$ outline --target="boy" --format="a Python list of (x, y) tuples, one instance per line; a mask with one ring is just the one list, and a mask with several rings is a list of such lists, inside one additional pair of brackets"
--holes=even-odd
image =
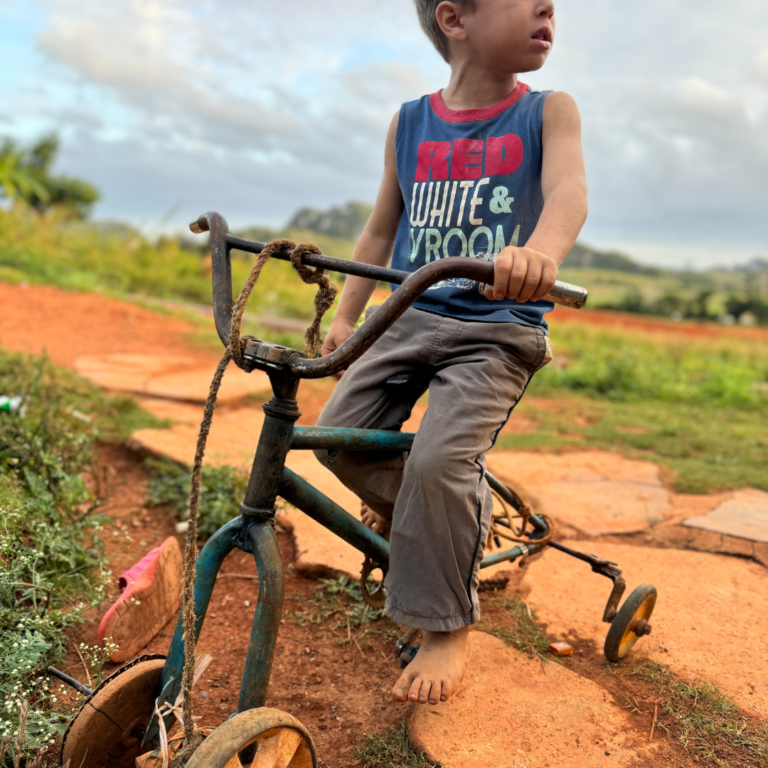
[[(484, 477), (486, 451), (491, 447), (533, 374), (552, 358), (544, 315), (553, 305), (542, 300), (556, 281), (558, 265), (571, 249), (587, 215), (587, 198), (577, 105), (565, 93), (532, 93), (516, 74), (541, 69), (554, 41), (554, 0), (415, 0), (421, 25), (452, 70), (449, 85), (442, 91), (404, 105), (392, 120), (386, 142), (384, 175), (375, 208), (355, 250), (354, 260), (369, 263), (413, 271), (434, 259), (465, 255), (495, 261), (493, 286), (465, 280), (446, 280), (426, 292), (343, 376), (319, 419), (319, 425), (399, 430), (414, 404), (388, 395), (384, 381), (395, 373), (417, 372), (429, 380), (429, 405), (406, 463), (403, 454), (317, 451), (318, 459), (363, 500), (363, 522), (382, 534), (391, 526), (391, 556), (387, 584), (386, 614), (400, 624), (424, 630), (419, 653), (396, 682), (392, 694), (396, 700), (435, 704), (448, 699), (458, 688), (466, 663), (469, 627), (479, 619), (478, 570), (489, 528), (493, 500)], [(350, 336), (375, 287), (374, 281), (348, 276), (323, 352), (328, 355)]]

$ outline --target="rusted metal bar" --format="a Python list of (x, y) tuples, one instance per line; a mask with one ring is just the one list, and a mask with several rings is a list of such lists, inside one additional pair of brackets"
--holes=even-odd
[(593, 554), (581, 552), (556, 542), (548, 542), (550, 547), (590, 564), (592, 571), (608, 578), (613, 582), (613, 587), (606, 604), (602, 621), (610, 624), (617, 614), (619, 603), (626, 589), (626, 584), (621, 570), (616, 563), (600, 558)]
[[(452, 257), (433, 262), (412, 273), (319, 255), (307, 254), (301, 258), (304, 264), (346, 274), (350, 274), (402, 285), (382, 306), (383, 312), (376, 312), (377, 319), (359, 341), (354, 341), (352, 348), (361, 350), (348, 364), (358, 357), (431, 285), (448, 278), (464, 278), (483, 283), (493, 283), (493, 262), (465, 257)], [(263, 250), (265, 244), (232, 236), (229, 232), (226, 220), (217, 212), (207, 212), (189, 226), (193, 233), (210, 232), (214, 302), (214, 312), (218, 334), (223, 343), (227, 345), (232, 311), (232, 296), (230, 252), (232, 248), (258, 254)], [(587, 291), (580, 287), (559, 281), (544, 299), (575, 308), (583, 307), (587, 298)], [(315, 378), (328, 375), (342, 369), (343, 364), (330, 373), (323, 372), (327, 367), (319, 366), (293, 369), (304, 378)], [(276, 258), (289, 260), (291, 252), (287, 250), (275, 253)], [(362, 328), (348, 340), (347, 345), (361, 333)], [(391, 303), (394, 296), (399, 297), (395, 303)]]
[(517, 559), (522, 556), (528, 557), (541, 551), (544, 547), (540, 545), (532, 544), (514, 546), (516, 547), (491, 554), (482, 559), (479, 567), (482, 569), (504, 562), (513, 562)]
[(46, 668), (46, 673), (52, 675), (79, 692), (87, 696), (91, 696), (93, 694), (93, 690), (55, 667), (50, 666)]

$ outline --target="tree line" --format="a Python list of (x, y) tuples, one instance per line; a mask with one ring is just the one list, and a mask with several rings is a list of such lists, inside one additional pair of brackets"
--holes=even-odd
[(94, 185), (81, 179), (52, 172), (60, 144), (59, 139), (55, 134), (49, 134), (37, 140), (25, 148), (12, 138), (6, 138), (0, 142), (0, 198), (15, 204), (23, 204), (41, 213), (54, 207), (65, 210), (74, 218), (84, 218), (89, 215), (94, 205), (100, 198), (100, 192)]

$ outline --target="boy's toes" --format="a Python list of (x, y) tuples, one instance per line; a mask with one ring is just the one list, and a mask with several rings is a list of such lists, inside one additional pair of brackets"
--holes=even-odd
[(436, 705), (441, 700), (441, 695), (442, 687), (440, 683), (433, 683), (429, 693), (428, 700), (431, 705)]
[(412, 684), (409, 691), (408, 696), (408, 700), (412, 702), (416, 702), (420, 700), (421, 691), (423, 686), (421, 678), (417, 678)]
[(398, 679), (391, 694), (396, 701), (405, 702), (409, 700), (409, 692), (413, 679), (412, 675), (405, 673)]
[(418, 699), (418, 703), (426, 704), (428, 700), (432, 704), (432, 698), (431, 693), (433, 686), (431, 681), (427, 680), (422, 683)]

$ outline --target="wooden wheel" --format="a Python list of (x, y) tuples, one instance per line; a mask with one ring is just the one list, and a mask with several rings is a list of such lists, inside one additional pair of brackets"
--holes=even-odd
[(155, 699), (160, 686), (165, 656), (144, 656), (118, 670), (101, 684), (86, 701), (79, 712), (71, 722), (64, 737), (60, 759), (63, 766), (95, 768), (134, 768), (136, 759), (142, 752), (141, 744), (145, 730), (153, 712)]
[(241, 713), (233, 717), (220, 726), (201, 744), (187, 764), (186, 768), (244, 768), (237, 754), (250, 745), (257, 745), (257, 750), (250, 768), (317, 768), (315, 746), (309, 733), (299, 721), (287, 713), (271, 708), (260, 708)]
[(612, 622), (605, 641), (604, 652), (607, 659), (612, 662), (618, 662), (624, 658), (633, 647), (639, 638), (652, 632), (649, 620), (653, 612), (657, 598), (657, 590), (652, 584), (640, 584), (629, 596), (624, 602)]

